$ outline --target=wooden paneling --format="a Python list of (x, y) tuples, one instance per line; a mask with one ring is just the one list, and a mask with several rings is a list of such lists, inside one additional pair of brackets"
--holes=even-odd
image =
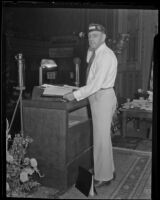
[[(69, 115), (71, 115), (74, 109), (74, 113), (80, 109), (85, 108), (88, 104), (87, 100), (68, 102), (56, 102), (46, 99), (42, 97), (39, 97), (39, 100), (23, 100), (23, 113), (24, 131), (25, 135), (31, 136), (33, 138), (33, 142), (28, 150), (28, 155), (31, 155), (37, 159), (41, 173), (46, 175), (38, 181), (45, 186), (54, 187), (58, 189), (65, 190), (72, 186), (76, 181), (78, 173), (78, 167), (83, 166), (87, 169), (92, 168), (92, 138), (91, 119), (86, 116), (84, 120), (80, 121), (72, 126), (73, 127), (69, 126)], [(80, 114), (78, 111), (78, 115), (80, 119), (84, 118)], [(76, 117), (75, 121), (78, 119)]]
[(152, 49), (152, 43), (154, 32), (155, 32), (154, 27), (156, 23), (156, 11), (138, 10), (133, 9), (127, 10), (123, 10), (119, 9), (118, 12), (118, 31), (121, 33), (129, 33), (130, 35), (129, 42), (127, 48), (123, 51), (121, 55), (118, 56), (118, 73), (116, 81), (116, 92), (118, 97), (133, 98), (135, 93), (138, 88), (146, 89), (145, 86), (148, 81), (146, 80), (148, 75), (149, 68)]
[[(50, 41), (35, 40), (20, 38), (11, 37), (7, 39), (10, 41), (11, 48), (13, 52), (22, 52), (27, 55), (33, 55), (45, 56), (49, 57), (49, 49), (56, 48), (72, 47), (72, 48), (76, 46), (77, 44), (77, 38), (73, 36), (69, 36), (65, 35), (67, 36), (52, 37)], [(65, 57), (65, 54), (62, 56)]]
[[(69, 36), (67, 35), (65, 36), (60, 36), (52, 37), (50, 41), (33, 40), (22, 38), (8, 37), (7, 40), (10, 45), (10, 50), (8, 47), (6, 50), (6, 61), (10, 61), (8, 66), (12, 66), (16, 64), (16, 62), (14, 62), (14, 56), (18, 53), (23, 53), (23, 54), (25, 61), (25, 77), (26, 75), (25, 84), (26, 88), (28, 91), (32, 91), (33, 86), (38, 85), (39, 73), (39, 68), (41, 60), (41, 59), (46, 58), (54, 59), (58, 66), (58, 73), (56, 79), (52, 81), (57, 83), (64, 84), (72, 84), (74, 77), (72, 79), (70, 76), (70, 72), (74, 72), (74, 65), (73, 61), (74, 55), (74, 49), (77, 44), (77, 37), (73, 36)], [(50, 80), (49, 79), (47, 83), (47, 73), (44, 73), (45, 77), (44, 78), (47, 84)], [(16, 74), (17, 72), (16, 67), (10, 69), (13, 70)], [(9, 46), (6, 43), (7, 47)]]
[(152, 60), (153, 46), (154, 36), (157, 34), (158, 30), (158, 10), (143, 10), (141, 13), (141, 28), (142, 32), (140, 40), (141, 40), (141, 50), (142, 48), (141, 57), (141, 67), (143, 76), (142, 77), (142, 87), (145, 91), (148, 87), (148, 83), (150, 75), (151, 64)]
[(134, 98), (134, 95), (137, 89), (140, 88), (141, 88), (141, 71), (133, 70), (127, 70), (129, 71), (125, 70), (127, 71), (119, 71), (117, 75), (116, 84), (115, 83), (117, 97), (119, 98), (123, 97), (128, 98)]
[[(67, 147), (68, 147), (67, 152), (67, 162), (68, 164), (72, 162), (73, 162), (74, 158), (80, 154), (81, 153), (85, 151), (86, 151), (86, 149), (92, 145), (92, 135), (90, 131), (88, 131), (88, 120), (87, 120), (82, 123), (77, 124), (77, 126), (72, 126), (69, 130), (68, 134)], [(87, 133), (90, 132), (90, 134)], [(91, 128), (91, 123), (90, 126)], [(76, 132), (76, 136), (75, 134)], [(90, 121), (89, 122), (90, 124)]]
[(127, 30), (130, 34), (130, 38), (128, 47), (127, 52), (127, 62), (129, 63), (136, 62), (134, 63), (138, 62), (138, 58), (139, 52), (138, 44), (139, 40), (138, 42), (139, 26), (139, 11), (137, 10), (130, 10), (132, 11), (128, 12), (127, 21)]

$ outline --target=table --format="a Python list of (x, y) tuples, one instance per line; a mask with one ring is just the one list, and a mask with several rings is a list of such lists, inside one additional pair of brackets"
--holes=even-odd
[[(148, 110), (144, 110), (136, 108), (131, 108), (127, 109), (123, 108), (120, 108), (120, 111), (122, 115), (122, 126), (121, 133), (123, 137), (125, 137), (127, 132), (127, 118), (130, 117), (142, 119), (146, 119), (152, 122), (152, 111)], [(151, 126), (149, 137), (151, 139), (152, 132), (152, 128)]]

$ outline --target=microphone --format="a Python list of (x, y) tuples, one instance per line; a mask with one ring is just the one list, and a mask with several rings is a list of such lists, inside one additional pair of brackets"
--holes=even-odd
[(75, 36), (80, 38), (81, 39), (87, 38), (87, 34), (84, 32), (78, 32), (80, 33), (73, 32), (73, 36), (74, 34)]
[(79, 78), (79, 73), (80, 67), (81, 59), (77, 57), (76, 56), (73, 60), (73, 61), (75, 65), (75, 71), (76, 79), (75, 77), (76, 81), (75, 79), (75, 84), (78, 88), (80, 83)]
[(80, 32), (79, 35), (80, 38), (87, 38), (87, 34), (84, 32)]
[(74, 64), (76, 65), (76, 64), (80, 65), (81, 61), (82, 60), (78, 57), (75, 57), (73, 60)]
[(18, 62), (18, 66), (19, 80), (19, 87), (23, 87), (24, 85), (24, 70), (25, 72), (24, 61), (23, 55), (24, 54), (20, 53), (16, 55), (15, 58)]

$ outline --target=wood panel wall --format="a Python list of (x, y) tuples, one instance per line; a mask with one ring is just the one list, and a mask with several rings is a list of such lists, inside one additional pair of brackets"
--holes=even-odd
[[(73, 58), (79, 54), (73, 51), (77, 48), (76, 47), (78, 42), (77, 37), (71, 36), (66, 36), (68, 35), (64, 36), (55, 37), (50, 41), (33, 40), (29, 39), (18, 38), (12, 37), (8, 37), (6, 41), (10, 44), (5, 46), (7, 47), (6, 52), (6, 61), (9, 61), (5, 64), (8, 64), (10, 69), (10, 78), (15, 80), (18, 75), (18, 67), (15, 59), (15, 55), (22, 52), (25, 60), (25, 84), (26, 88), (30, 91), (34, 88), (32, 87), (39, 84), (38, 78), (39, 80), (39, 68), (41, 60), (42, 59), (54, 59), (56, 62), (58, 66), (58, 70), (62, 72), (62, 76), (65, 76), (61, 78), (62, 80), (67, 82), (67, 77), (69, 80), (69, 73), (70, 71), (74, 72), (74, 67)], [(58, 50), (59, 49), (63, 55), (53, 57), (50, 52), (53, 48)], [(71, 55), (67, 55), (69, 54), (65, 51), (66, 47), (68, 49), (73, 49)]]
[(139, 70), (127, 70), (123, 71), (119, 71), (117, 75), (115, 87), (116, 91), (116, 96), (117, 94), (118, 99), (123, 98), (130, 98), (130, 99), (134, 98), (134, 95), (137, 90), (137, 89), (141, 87), (141, 76), (142, 78), (141, 71)]
[(156, 35), (155, 28), (156, 24), (158, 20), (158, 12), (154, 11), (155, 10), (150, 11), (142, 10), (118, 10), (118, 33), (129, 33), (130, 35), (128, 46), (118, 58), (118, 73), (116, 83), (116, 92), (118, 95), (118, 97), (133, 98), (135, 93), (138, 88), (147, 89), (146, 86), (148, 81), (150, 64), (151, 64), (152, 50), (152, 43), (155, 33)]

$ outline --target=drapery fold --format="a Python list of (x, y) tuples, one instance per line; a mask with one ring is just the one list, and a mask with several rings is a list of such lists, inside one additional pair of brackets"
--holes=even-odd
[(143, 45), (142, 58), (142, 64), (141, 62), (142, 68), (142, 88), (145, 90), (149, 89), (148, 88), (148, 84), (150, 76), (151, 68), (152, 64), (152, 60), (153, 48), (154, 37), (156, 33), (156, 25), (155, 23), (156, 21), (154, 17), (156, 17), (156, 15), (154, 15), (154, 11), (151, 10), (149, 11), (144, 10), (142, 14), (142, 26), (144, 27), (143, 36), (143, 41), (144, 41), (142, 45)]

